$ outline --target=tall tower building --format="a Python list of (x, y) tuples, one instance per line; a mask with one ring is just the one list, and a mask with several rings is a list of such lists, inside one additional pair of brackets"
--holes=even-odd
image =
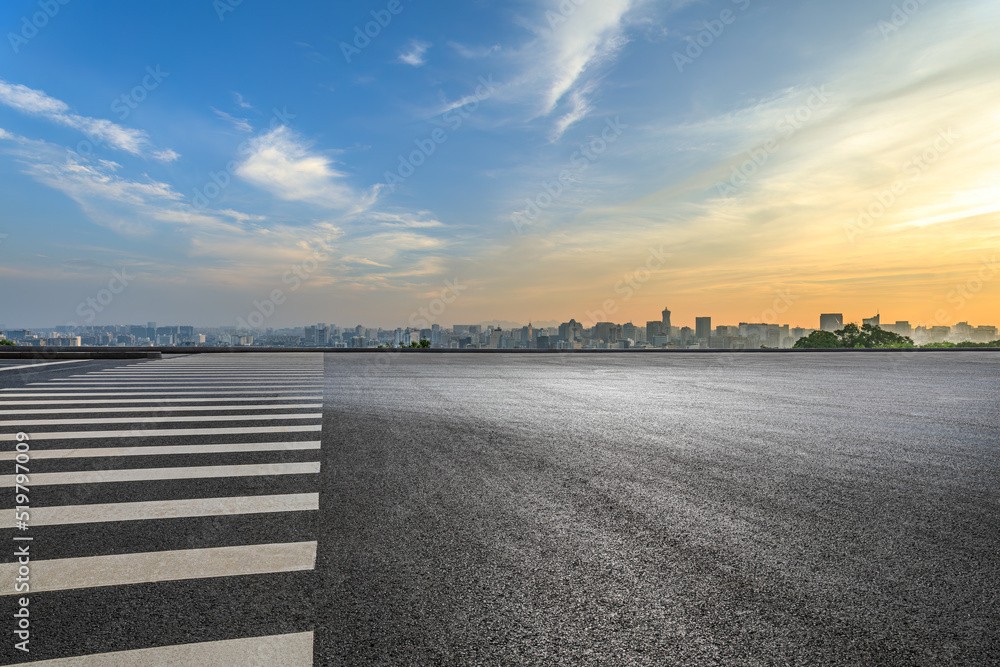
[(696, 320), (695, 334), (697, 339), (708, 341), (710, 340), (712, 328), (711, 325), (711, 317), (698, 317)]
[(662, 312), (662, 317), (663, 331), (665, 335), (670, 335), (671, 331), (671, 312), (667, 307)]

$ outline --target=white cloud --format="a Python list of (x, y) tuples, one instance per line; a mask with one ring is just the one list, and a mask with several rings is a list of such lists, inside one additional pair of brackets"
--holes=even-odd
[(240, 108), (253, 109), (252, 105), (246, 102), (243, 96), (239, 92), (231, 91), (235, 102)]
[[(118, 174), (124, 167), (112, 161), (89, 159), (44, 141), (31, 140), (0, 130), (0, 139), (16, 142), (2, 144), (3, 150), (24, 165), (24, 173), (73, 199), (91, 221), (126, 235), (158, 235), (174, 252), (163, 251), (148, 270), (174, 285), (182, 283), (194, 286), (220, 285), (243, 291), (273, 285), (290, 266), (304, 262), (324, 246), (330, 254), (308, 281), (309, 288), (320, 290), (335, 284), (346, 289), (397, 288), (441, 273), (440, 255), (448, 241), (421, 233), (443, 225), (427, 211), (367, 213), (363, 221), (348, 214), (340, 219), (351, 221), (349, 239), (336, 220), (297, 219), (293, 222), (273, 223), (267, 217), (230, 209), (196, 209), (184, 201), (184, 197), (168, 184), (146, 177), (138, 180)], [(333, 170), (326, 158), (312, 154), (288, 128), (281, 128), (265, 136), (256, 153), (242, 166), (247, 175), (266, 179), (285, 197), (348, 205), (357, 201), (356, 195), (334, 181), (343, 176)]]
[[(95, 140), (102, 141), (115, 148), (137, 155), (143, 155), (150, 145), (148, 136), (145, 132), (121, 126), (104, 119), (93, 118), (71, 113), (67, 104), (44, 93), (19, 84), (12, 84), (0, 79), (0, 103), (26, 114), (40, 116), (57, 123), (79, 130)], [(169, 155), (178, 156), (172, 151), (161, 151), (160, 154)]]
[(592, 110), (592, 106), (589, 100), (588, 95), (593, 91), (596, 86), (595, 84), (590, 84), (579, 90), (574, 91), (570, 96), (570, 102), (571, 106), (568, 112), (557, 120), (555, 127), (551, 136), (552, 141), (558, 140), (565, 132), (572, 125), (586, 117)]
[(231, 124), (236, 129), (241, 132), (248, 133), (252, 132), (253, 128), (247, 119), (235, 117), (214, 107), (210, 107), (215, 114), (220, 118)]
[(394, 213), (390, 212), (373, 212), (367, 214), (367, 218), (378, 222), (385, 226), (416, 229), (417, 228), (427, 228), (444, 227), (443, 223), (433, 217), (432, 213), (428, 211)]
[[(508, 77), (508, 83), (500, 96), (501, 100), (523, 104), (529, 108), (528, 119), (549, 118), (555, 113), (559, 113), (549, 134), (552, 141), (556, 140), (572, 125), (580, 121), (592, 112), (591, 95), (596, 92), (601, 67), (611, 62), (628, 41), (625, 35), (626, 15), (645, 0), (606, 0), (578, 3), (547, 0), (541, 12), (530, 19), (519, 19), (519, 23), (533, 34), (534, 38), (516, 52), (505, 52), (515, 63), (520, 72)], [(464, 47), (452, 43), (453, 47), (462, 55)]]
[(426, 63), (424, 56), (427, 51), (433, 44), (415, 40), (410, 43), (409, 50), (402, 52), (399, 56), (399, 62), (416, 67), (420, 67)]
[(167, 149), (162, 151), (156, 151), (151, 155), (155, 159), (162, 162), (171, 162), (180, 158), (180, 155), (171, 149)]
[(42, 115), (54, 115), (67, 113), (70, 109), (64, 102), (50, 97), (43, 92), (34, 90), (19, 84), (10, 84), (0, 79), (0, 101), (8, 106), (24, 113)]
[(367, 193), (359, 193), (345, 184), (346, 174), (335, 169), (327, 157), (314, 151), (303, 139), (287, 126), (281, 126), (259, 138), (254, 144), (254, 152), (239, 165), (236, 172), (241, 178), (286, 200), (307, 202), (350, 212), (358, 212), (369, 208), (377, 197), (378, 189), (374, 188)]
[(545, 21), (550, 29), (540, 31), (542, 36), (538, 48), (544, 55), (542, 69), (542, 114), (548, 115), (586, 72), (615, 54), (624, 43), (622, 19), (632, 6), (635, 0), (605, 0), (599, 3), (590, 2), (577, 6), (572, 3), (562, 3), (575, 9), (565, 13), (556, 5), (546, 11)]
[(459, 43), (451, 41), (447, 44), (452, 48), (462, 57), (468, 59), (477, 59), (487, 57), (501, 50), (499, 43), (490, 47), (468, 47)]

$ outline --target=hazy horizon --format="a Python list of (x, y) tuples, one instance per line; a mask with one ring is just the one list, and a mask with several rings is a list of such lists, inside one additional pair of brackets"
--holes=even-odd
[[(280, 328), (324, 321), (396, 328), (441, 297), (446, 304), (436, 323), (588, 319), (646, 322), (668, 304), (677, 323), (708, 315), (717, 323), (758, 322), (774, 310), (782, 323), (816, 328), (820, 312), (843, 312), (847, 322), (875, 315), (916, 324), (996, 324), (1000, 148), (1000, 6), (985, 0), (823, 3), (631, 0), (424, 4), (389, 0), (334, 7), (302, 3), (129, 3), (114, 7), (55, 3), (42, 22), (39, 3), (16, 0), (0, 8), (5, 37), (0, 54), (0, 274), (6, 283), (0, 317), (8, 327), (157, 322), (211, 326), (234, 326), (280, 289), (282, 300), (262, 327)], [(128, 275), (92, 322), (81, 320), (80, 304), (109, 288), (117, 271)]]

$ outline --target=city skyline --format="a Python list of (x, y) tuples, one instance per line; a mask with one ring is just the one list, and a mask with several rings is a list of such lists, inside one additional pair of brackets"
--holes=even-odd
[(162, 347), (185, 346), (342, 347), (361, 348), (407, 346), (427, 343), (429, 347), (516, 349), (521, 348), (563, 349), (650, 348), (757, 349), (762, 347), (789, 348), (815, 332), (843, 333), (853, 325), (867, 331), (870, 326), (900, 337), (896, 340), (921, 345), (941, 343), (1000, 343), (997, 326), (963, 321), (950, 325), (899, 320), (882, 322), (880, 314), (853, 322), (840, 313), (820, 313), (818, 327), (805, 327), (766, 321), (731, 324), (713, 323), (711, 316), (695, 317), (694, 327), (672, 324), (672, 311), (666, 306), (657, 320), (648, 320), (644, 326), (633, 322), (557, 320), (522, 323), (502, 321), (447, 325), (426, 320), (395, 327), (342, 326), (325, 322), (285, 328), (256, 327), (244, 321), (238, 326), (204, 327), (158, 323), (79, 326), (75, 324), (29, 330), (0, 327), (0, 340), (23, 346), (90, 346), (105, 347), (158, 346)]
[[(909, 319), (883, 317), (882, 313), (872, 313), (870, 317), (845, 317), (843, 313), (815, 314), (813, 323), (792, 322), (782, 317), (770, 319), (766, 318), (729, 320), (711, 315), (692, 316), (686, 320), (677, 320), (675, 311), (670, 311), (671, 315), (665, 319), (676, 329), (687, 327), (696, 330), (699, 320), (708, 320), (709, 327), (714, 329), (718, 325), (729, 326), (739, 323), (756, 323), (779, 324), (801, 329), (834, 331), (848, 324), (862, 325), (871, 321), (876, 324), (889, 325), (904, 323), (914, 328), (926, 328), (973, 323), (972, 326), (992, 326), (992, 320), (982, 321), (967, 319), (950, 321), (935, 319), (924, 321)], [(614, 315), (603, 319), (569, 318), (543, 318), (516, 320), (494, 318), (469, 323), (476, 326), (503, 328), (531, 326), (544, 327), (555, 327), (570, 321), (576, 321), (590, 329), (602, 321), (620, 325), (631, 324), (644, 327), (654, 321), (642, 317), (623, 319)], [(327, 318), (323, 323), (350, 328), (358, 325), (380, 329), (393, 330), (397, 328), (419, 330), (435, 326), (445, 328), (467, 325), (458, 324), (459, 320), (444, 320), (420, 317), (413, 321), (415, 315), (419, 315), (421, 311), (415, 311), (408, 322), (404, 320), (396, 323), (358, 322), (354, 325), (345, 324), (349, 320), (339, 319), (342, 325), (331, 324), (338, 318)], [(138, 325), (138, 322), (115, 321), (95, 321), (84, 323), (74, 321), (58, 324), (10, 324), (0, 321), (0, 334), (5, 329), (52, 331), (59, 330), (86, 330), (104, 327)], [(200, 329), (220, 330), (231, 329), (250, 331), (285, 330), (300, 329), (315, 324), (314, 319), (291, 324), (276, 325), (265, 318), (257, 327), (242, 318), (238, 323), (190, 324), (181, 325), (173, 324), (164, 326), (193, 326)], [(824, 317), (837, 315), (837, 326), (824, 326)], [(165, 322), (158, 319), (146, 321), (153, 324)]]
[(387, 326), (430, 304), (456, 282), (464, 288), (448, 306), (448, 319), (469, 321), (579, 318), (612, 302), (619, 320), (645, 321), (668, 300), (680, 319), (709, 310), (721, 321), (756, 321), (784, 294), (794, 295), (783, 316), (803, 326), (823, 311), (921, 321), (995, 321), (1000, 294), (997, 257), (1000, 83), (999, 6), (983, 0), (948, 3), (813, 3), (788, 7), (743, 0), (696, 3), (628, 0), (425, 5), (403, 1), (334, 6), (229, 2), (115, 7), (55, 3), (51, 17), (34, 1), (15, 0), (0, 7), (0, 23), (8, 27), (0, 54), (0, 271), (8, 287), (0, 304), (0, 320), (13, 327), (80, 321), (77, 307), (124, 274), (130, 277), (100, 315), (102, 321), (168, 320), (235, 324), (278, 289), (286, 297), (268, 321), (278, 327), (316, 319), (315, 312)]

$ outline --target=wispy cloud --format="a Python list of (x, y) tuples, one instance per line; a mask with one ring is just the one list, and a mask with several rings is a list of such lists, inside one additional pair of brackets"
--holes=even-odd
[(151, 154), (153, 158), (162, 162), (173, 162), (180, 158), (180, 154), (171, 149), (166, 149), (161, 151), (155, 151)]
[(247, 119), (235, 117), (228, 113), (214, 107), (210, 107), (217, 116), (223, 120), (231, 124), (236, 129), (241, 132), (250, 133), (253, 131), (253, 127)]
[[(542, 114), (549, 114), (587, 71), (614, 55), (625, 43), (623, 32), (623, 17), (634, 4), (634, 0), (605, 0), (599, 3), (590, 2), (575, 6), (574, 11), (557, 14), (561, 19), (552, 19), (553, 11), (560, 12), (559, 4), (545, 13), (549, 29), (543, 29), (540, 48), (548, 56), (542, 77)], [(561, 3), (570, 6), (574, 3)]]
[[(597, 93), (604, 67), (610, 64), (628, 42), (626, 34), (627, 15), (645, 0), (608, 0), (581, 3), (546, 0), (532, 17), (520, 17), (517, 22), (531, 34), (530, 40), (519, 48), (503, 49), (504, 61), (513, 64), (515, 71), (508, 74), (504, 91), (497, 96), (499, 101), (516, 104), (523, 109), (524, 119), (531, 121), (541, 120), (552, 125), (547, 132), (551, 141), (557, 141), (569, 127), (582, 120), (594, 111), (593, 98)], [(468, 57), (488, 55), (485, 51), (473, 50), (456, 43), (449, 43), (459, 54)]]
[(426, 63), (425, 54), (433, 44), (415, 40), (409, 44), (408, 49), (400, 53), (398, 60), (401, 63), (410, 65), (416, 67), (420, 67)]
[(324, 155), (315, 151), (302, 137), (286, 126), (281, 126), (264, 135), (254, 142), (254, 150), (237, 168), (236, 173), (245, 180), (285, 200), (306, 202), (349, 212), (360, 212), (370, 207), (377, 198), (378, 189), (374, 188), (365, 193), (354, 190), (344, 182), (348, 175), (335, 169), (330, 159)]
[(235, 103), (241, 108), (248, 109), (253, 109), (252, 105), (245, 101), (243, 95), (236, 91), (232, 91), (233, 98)]
[(550, 137), (551, 141), (558, 141), (569, 127), (586, 117), (592, 110), (592, 106), (588, 97), (597, 86), (592, 83), (578, 90), (573, 91), (570, 95), (570, 107), (566, 114), (558, 119)]
[(449, 41), (448, 45), (453, 49), (462, 57), (468, 59), (474, 59), (485, 58), (501, 50), (499, 43), (489, 47), (469, 47), (457, 42)]
[(439, 228), (445, 225), (435, 218), (431, 212), (427, 211), (394, 213), (392, 212), (378, 212), (374, 211), (367, 214), (367, 218), (378, 222), (384, 226), (415, 229), (420, 228)]
[(175, 160), (179, 156), (172, 150), (150, 152), (151, 145), (147, 134), (143, 131), (124, 127), (107, 120), (84, 116), (73, 113), (67, 104), (40, 91), (32, 89), (20, 84), (12, 84), (0, 79), (0, 102), (23, 113), (42, 117), (54, 122), (79, 130), (94, 139), (105, 143), (117, 149), (136, 155), (148, 155), (158, 160), (169, 161)]

